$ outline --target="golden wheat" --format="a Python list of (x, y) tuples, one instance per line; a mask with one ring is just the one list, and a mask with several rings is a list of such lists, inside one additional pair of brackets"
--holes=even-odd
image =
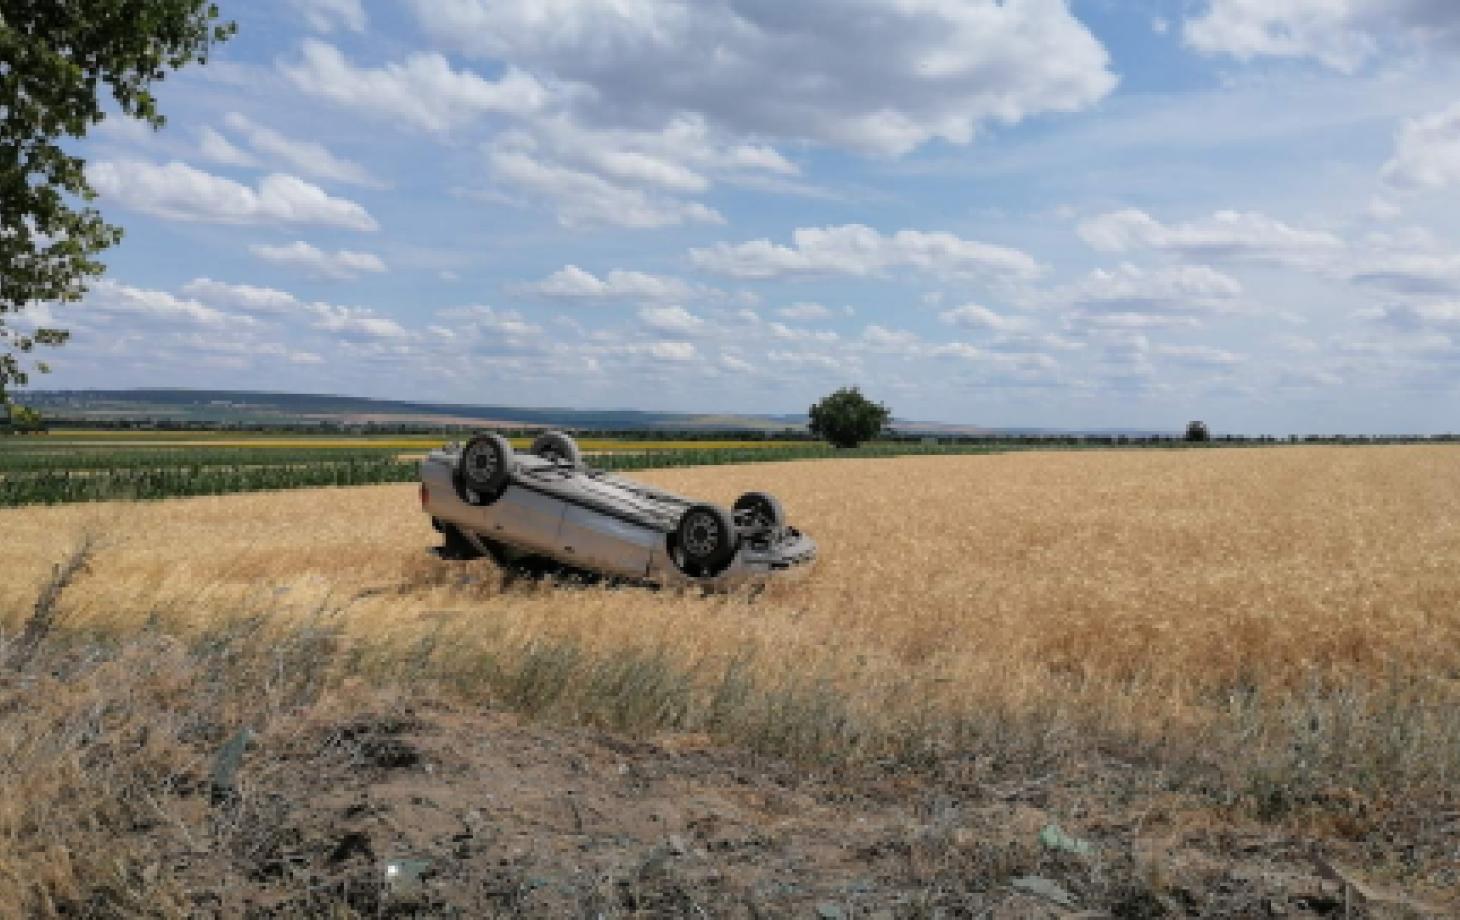
[[(1153, 798), (1127, 804), (1146, 818), (1169, 806), (1168, 792), (1195, 793), (1212, 816), (1189, 819), (1232, 829), (1234, 807), (1327, 841), (1419, 839), (1415, 865), (1373, 865), (1453, 904), (1453, 845), (1434, 816), (1452, 808), (1460, 762), (1460, 450), (1448, 446), (1054, 453), (807, 462), (652, 471), (644, 480), (727, 504), (742, 491), (771, 487), (821, 546), (822, 559), (808, 576), (750, 598), (512, 583), (487, 562), (443, 563), (425, 552), (437, 539), (406, 485), (0, 511), (0, 688), (15, 704), (0, 736), (0, 776), (21, 794), (0, 798), (0, 838), (18, 841), (15, 858), (0, 860), (0, 883), (22, 894), (14, 916), (85, 902), (101, 890), (118, 905), (185, 904), (179, 880), (136, 875), (152, 859), (146, 838), (124, 830), (162, 814), (182, 828), (204, 827), (206, 806), (185, 795), (154, 804), (161, 777), (197, 775), (208, 747), (180, 740), (189, 724), (214, 725), (213, 745), (240, 724), (291, 735), (320, 695), (373, 691), (496, 706), (634, 732), (689, 731), (777, 756), (829, 763), (870, 761), (896, 769), (986, 769), (1007, 777), (1057, 773), (1076, 783), (1085, 763), (1105, 757), (1144, 768)], [(44, 617), (32, 616), (38, 591), (90, 533), (94, 555)]]
[(821, 675), (871, 707), (886, 706), (889, 692), (914, 693), (917, 707), (1035, 698), (1051, 676), (1110, 693), (1109, 707), (1163, 708), (1169, 713), (1235, 687), (1285, 692), (1395, 674), (1460, 675), (1460, 450), (1437, 447), (1066, 453), (816, 462), (653, 472), (642, 477), (664, 487), (728, 503), (743, 489), (772, 487), (821, 546), (822, 561), (804, 581), (777, 587), (754, 602), (632, 590), (463, 592), (450, 575), (463, 570), (425, 557), (435, 538), (407, 486), (0, 511), (0, 609), (18, 619), (46, 571), (85, 530), (104, 538), (97, 563), (63, 601), (70, 626), (120, 626), (164, 613), (180, 624), (209, 619), (210, 611), (256, 604), (306, 615), (328, 608), (357, 640), (376, 641), (449, 634), (451, 656), (543, 638), (571, 639), (599, 652), (655, 641), (659, 650), (688, 662), (717, 662), (751, 650), (767, 675)]

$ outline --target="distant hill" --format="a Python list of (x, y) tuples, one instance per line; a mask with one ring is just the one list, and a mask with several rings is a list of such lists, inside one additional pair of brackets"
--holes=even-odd
[[(569, 428), (582, 430), (777, 431), (806, 429), (806, 415), (704, 414), (644, 411), (474, 405), (386, 400), (347, 396), (248, 391), (174, 389), (131, 389), (127, 390), (41, 390), (24, 393), (20, 401), (38, 409), (55, 422), (152, 422), (182, 424), (295, 425), (393, 425)], [(901, 433), (952, 436), (964, 435), (1171, 434), (1167, 432), (1120, 430), (1080, 432), (1030, 428), (987, 428), (973, 425), (894, 419), (893, 428)]]
[(35, 391), (24, 394), (23, 401), (54, 420), (120, 421), (124, 420), (262, 425), (295, 425), (321, 423), (336, 425), (393, 424), (426, 425), (484, 425), (629, 430), (647, 429), (776, 430), (805, 427), (805, 416), (695, 414), (628, 410), (592, 410), (427, 403), (344, 396), (250, 391), (227, 391), (172, 389)]

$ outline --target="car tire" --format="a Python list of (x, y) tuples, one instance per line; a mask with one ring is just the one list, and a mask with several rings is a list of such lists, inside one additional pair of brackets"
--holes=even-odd
[(494, 433), (484, 433), (472, 437), (462, 450), (457, 466), (456, 477), (465, 499), (474, 504), (488, 504), (500, 495), (510, 478), (513, 453), (510, 443), (501, 435)]
[(680, 518), (675, 531), (675, 550), (681, 565), (687, 574), (698, 576), (713, 576), (724, 570), (733, 559), (738, 548), (738, 536), (731, 515), (721, 507), (709, 504), (696, 504), (687, 509)]
[(556, 431), (548, 431), (537, 436), (531, 447), (531, 453), (541, 458), (554, 460), (568, 465), (575, 469), (582, 467), (581, 451), (573, 438), (564, 432)]
[(777, 533), (786, 525), (786, 518), (783, 507), (773, 495), (763, 492), (748, 492), (741, 495), (735, 502), (732, 509), (734, 518), (758, 532), (766, 532)]

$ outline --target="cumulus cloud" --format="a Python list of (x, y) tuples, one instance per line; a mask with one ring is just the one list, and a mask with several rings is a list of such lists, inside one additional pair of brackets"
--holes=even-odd
[(261, 260), (275, 264), (301, 270), (316, 277), (333, 280), (350, 280), (366, 273), (382, 273), (388, 270), (385, 263), (374, 254), (343, 250), (332, 253), (323, 251), (303, 241), (296, 241), (286, 245), (255, 244), (249, 247), (251, 253)]
[(991, 330), (997, 332), (1017, 332), (1027, 327), (1027, 321), (1021, 318), (1005, 316), (980, 305), (971, 303), (939, 313), (940, 320), (947, 324), (969, 328)]
[(1377, 254), (1360, 261), (1350, 278), (1359, 284), (1406, 295), (1419, 295), (1449, 293), (1460, 293), (1460, 256), (1411, 251)]
[(664, 306), (660, 307), (646, 307), (638, 310), (638, 317), (645, 326), (657, 332), (673, 335), (694, 335), (703, 331), (706, 325), (704, 320), (678, 306)]
[(821, 228), (802, 228), (795, 230), (790, 248), (762, 239), (735, 245), (724, 243), (690, 252), (693, 262), (703, 270), (735, 278), (761, 280), (790, 277), (844, 275), (858, 277), (881, 275), (893, 268), (904, 267), (942, 276), (988, 276), (1012, 279), (1030, 279), (1040, 274), (1040, 265), (1029, 255), (1017, 249), (963, 239), (946, 232), (903, 230), (888, 237), (863, 224)]
[(627, 0), (610, 4), (557, 0), (413, 0), (416, 15), (437, 41), (550, 78), (588, 87), (600, 120), (621, 124), (662, 123), (683, 112), (696, 112), (738, 135), (803, 140), (881, 153), (901, 154), (935, 138), (964, 145), (985, 122), (1012, 123), (1041, 112), (1082, 110), (1109, 93), (1116, 83), (1104, 48), (1060, 0), (925, 0), (805, 0), (791, 5), (742, 0)]
[(213, 128), (205, 126), (199, 131), (200, 139), (199, 151), (204, 158), (217, 164), (244, 168), (253, 168), (258, 166), (258, 161), (253, 155), (238, 147)]
[(380, 68), (361, 68), (350, 63), (333, 45), (309, 38), (303, 44), (299, 62), (282, 64), (281, 71), (300, 91), (382, 118), (396, 119), (417, 128), (440, 133), (468, 124), (490, 113), (524, 115), (543, 107), (549, 93), (536, 79), (511, 68), (497, 81), (489, 81), (470, 71), (453, 69), (445, 57), (435, 53), (415, 53), (401, 63), (392, 63)]
[(316, 186), (291, 175), (275, 174), (263, 178), (255, 189), (174, 161), (163, 166), (139, 161), (103, 161), (87, 164), (86, 175), (92, 186), (102, 195), (126, 207), (170, 220), (234, 224), (310, 224), (373, 232), (379, 225), (362, 206), (346, 199), (332, 197)]
[(166, 321), (169, 325), (181, 324), (219, 330), (231, 327), (248, 327), (255, 321), (247, 316), (227, 313), (189, 298), (180, 298), (166, 292), (135, 287), (104, 279), (93, 285), (86, 299), (88, 309), (104, 314), (124, 315), (131, 319)]
[(349, 337), (366, 339), (395, 340), (411, 338), (411, 333), (394, 320), (381, 316), (374, 311), (364, 308), (335, 305), (321, 302), (306, 304), (304, 309), (314, 317), (313, 328)]
[(692, 361), (698, 356), (698, 352), (694, 344), (680, 341), (661, 341), (652, 343), (647, 348), (647, 353), (652, 357), (660, 361), (676, 363)]
[(680, 279), (634, 271), (614, 269), (601, 278), (570, 263), (541, 281), (520, 286), (519, 290), (544, 298), (570, 300), (680, 300), (699, 295), (697, 289)]
[(1328, 232), (1296, 228), (1257, 212), (1218, 211), (1206, 220), (1177, 224), (1164, 224), (1139, 209), (1125, 209), (1104, 214), (1080, 224), (1078, 232), (1084, 241), (1097, 250), (1116, 253), (1144, 249), (1172, 252), (1192, 259), (1226, 259), (1263, 261), (1308, 267), (1344, 248), (1343, 240)]
[(227, 283), (200, 276), (182, 287), (183, 293), (211, 305), (231, 307), (249, 314), (286, 315), (300, 310), (302, 305), (295, 296), (287, 292), (271, 288), (242, 284)]
[[(360, 164), (338, 157), (320, 143), (290, 138), (268, 127), (259, 125), (240, 113), (234, 112), (225, 116), (224, 123), (228, 128), (242, 135), (255, 152), (305, 175), (352, 184), (378, 188), (383, 185)], [(212, 129), (204, 128), (203, 154), (220, 163), (246, 166), (257, 162), (256, 158), (241, 151)]]
[(1182, 265), (1154, 270), (1147, 270), (1125, 262), (1114, 270), (1096, 269), (1075, 284), (1060, 291), (1057, 296), (1077, 306), (1110, 312), (1199, 313), (1233, 309), (1245, 290), (1237, 279), (1204, 265)]
[(703, 204), (616, 183), (595, 174), (540, 160), (521, 150), (493, 149), (488, 156), (495, 180), (527, 192), (554, 205), (560, 223), (568, 227), (604, 225), (640, 229), (691, 223), (724, 224), (722, 215)]
[[(706, 193), (718, 179), (744, 184), (757, 181), (788, 182), (800, 169), (769, 146), (746, 141), (711, 127), (700, 114), (683, 113), (658, 129), (590, 126), (564, 111), (535, 115), (513, 130), (502, 133), (492, 145), (493, 179), (499, 186), (521, 188), (534, 195), (547, 198), (570, 223), (582, 223), (581, 215), (587, 209), (594, 222), (633, 226), (656, 226), (688, 220), (719, 221), (719, 216), (703, 205), (685, 200)], [(587, 193), (604, 205), (588, 209), (575, 207), (574, 199)], [(572, 187), (568, 193), (555, 194), (546, 186), (554, 179)], [(614, 220), (614, 207), (626, 201), (630, 204), (626, 220)]]
[(311, 29), (328, 34), (338, 28), (359, 33), (365, 30), (368, 20), (360, 0), (292, 0), (293, 4), (304, 17)]
[(1400, 130), (1394, 155), (1382, 168), (1381, 175), (1384, 181), (1394, 187), (1407, 190), (1442, 189), (1460, 183), (1460, 102), (1444, 110), (1424, 117), (1407, 120)]
[(1312, 58), (1339, 72), (1352, 73), (1372, 58), (1387, 44), (1402, 43), (1416, 44), (1454, 38), (1460, 31), (1460, 8), (1448, 0), (1238, 0), (1210, 0), (1204, 12), (1185, 21), (1184, 36), (1187, 45), (1205, 53), (1230, 55), (1244, 61), (1259, 57)]
[(451, 329), (433, 325), (432, 331), (447, 338), (453, 337), (460, 333), (469, 336), (486, 336), (496, 339), (504, 338), (517, 340), (535, 337), (542, 333), (542, 327), (528, 322), (518, 311), (500, 310), (487, 305), (473, 305), (438, 311), (437, 316), (451, 323)]

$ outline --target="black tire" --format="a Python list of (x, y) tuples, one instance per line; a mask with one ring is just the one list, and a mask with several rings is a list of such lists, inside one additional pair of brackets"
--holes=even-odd
[(738, 535), (731, 515), (722, 508), (708, 504), (698, 504), (690, 507), (681, 517), (675, 531), (675, 549), (687, 574), (699, 576), (713, 576), (724, 570), (733, 559), (738, 548)]
[(733, 505), (734, 518), (740, 525), (748, 527), (758, 532), (779, 532), (786, 524), (785, 513), (779, 501), (773, 495), (763, 492), (747, 492), (740, 496)]
[(537, 436), (531, 447), (531, 453), (539, 457), (566, 464), (576, 469), (581, 467), (582, 463), (581, 451), (573, 438), (564, 432), (556, 431), (548, 431)]
[(471, 502), (471, 494), (477, 496), (476, 503), (485, 503), (496, 500), (510, 479), (513, 451), (508, 441), (500, 435), (493, 433), (484, 433), (472, 437), (462, 450), (457, 466), (457, 479), (467, 498)]

